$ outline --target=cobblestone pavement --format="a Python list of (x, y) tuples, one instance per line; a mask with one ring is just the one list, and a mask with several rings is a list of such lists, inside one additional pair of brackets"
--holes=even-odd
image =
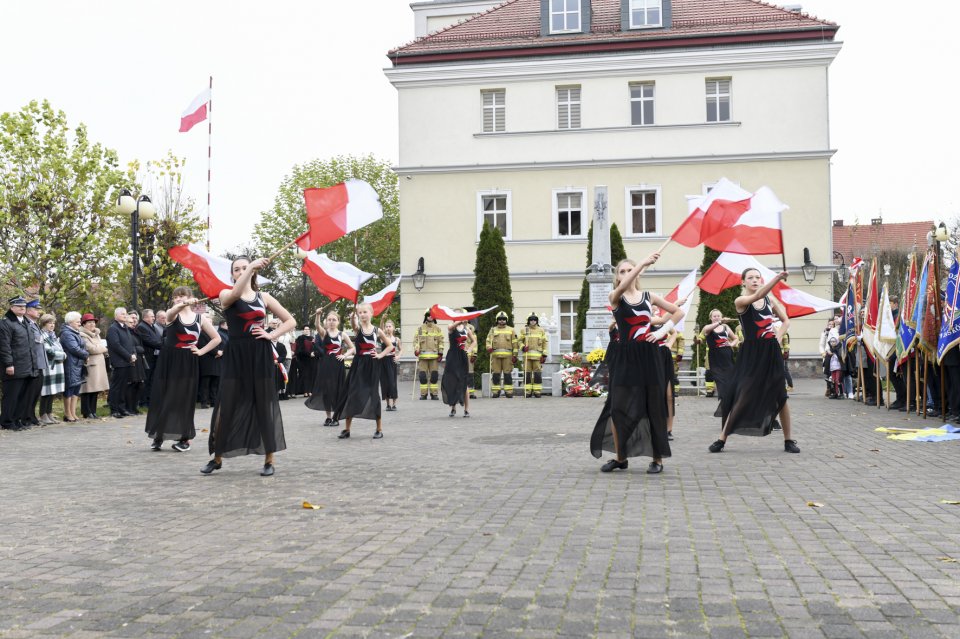
[[(632, 460), (629, 471), (601, 474), (587, 447), (600, 399), (477, 400), (470, 419), (449, 419), (441, 402), (401, 400), (397, 413), (385, 413), (385, 439), (374, 442), (372, 422), (356, 421), (351, 439), (339, 441), (299, 399), (282, 403), (289, 450), (278, 455), (276, 477), (260, 478), (261, 457), (232, 458), (212, 477), (197, 472), (207, 459), (205, 433), (188, 453), (150, 451), (141, 418), (49, 427), (0, 437), (0, 637), (557, 637), (960, 637), (960, 511), (957, 482), (959, 444), (892, 442), (872, 430), (879, 425), (917, 426), (922, 420), (846, 401), (825, 400), (818, 382), (805, 380), (791, 399), (801, 455), (785, 454), (777, 434), (764, 439), (733, 437), (722, 455), (706, 452), (718, 429), (714, 400), (681, 398), (673, 455), (661, 476), (645, 475), (646, 459)], [(198, 411), (198, 423), (209, 419), (209, 411)], [(304, 510), (305, 499), (322, 508)]]

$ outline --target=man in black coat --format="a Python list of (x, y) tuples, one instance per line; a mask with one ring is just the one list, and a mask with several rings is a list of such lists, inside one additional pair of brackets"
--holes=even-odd
[(9, 310), (0, 321), (0, 364), (3, 370), (3, 398), (0, 407), (0, 428), (11, 430), (21, 430), (31, 427), (19, 420), (31, 381), (39, 374), (32, 337), (25, 319), (27, 301), (20, 295), (9, 300)]
[(127, 409), (126, 400), (131, 377), (131, 367), (136, 361), (136, 348), (131, 332), (127, 325), (127, 313), (125, 308), (116, 308), (114, 315), (115, 320), (110, 326), (107, 333), (108, 353), (112, 368), (108, 398), (111, 413), (114, 418), (121, 418), (134, 414)]
[(154, 324), (156, 317), (153, 309), (145, 309), (142, 314), (142, 318), (135, 331), (141, 340), (145, 351), (144, 355), (147, 367), (143, 393), (139, 405), (143, 407), (148, 407), (150, 402), (150, 395), (152, 384), (153, 374), (162, 344), (162, 330)]

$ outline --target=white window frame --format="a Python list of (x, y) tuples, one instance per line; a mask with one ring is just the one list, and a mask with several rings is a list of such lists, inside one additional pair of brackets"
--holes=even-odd
[(558, 345), (561, 351), (565, 348), (570, 349), (576, 338), (575, 332), (576, 330), (576, 320), (577, 314), (575, 310), (572, 316), (572, 339), (568, 340), (561, 339), (561, 323), (564, 316), (561, 315), (561, 302), (572, 302), (575, 304), (579, 304), (579, 298), (574, 296), (553, 295), (553, 304), (554, 316), (557, 320), (557, 333)]
[[(637, 81), (628, 83), (629, 100), (630, 106), (630, 120), (631, 126), (637, 127), (652, 126), (656, 123), (656, 84), (652, 81)], [(651, 122), (645, 122), (638, 124), (633, 122), (633, 104), (636, 102), (642, 103), (649, 102), (652, 104), (652, 118)], [(653, 95), (649, 98), (642, 97), (638, 99), (633, 97), (633, 87), (651, 86)]]
[[(580, 0), (575, 0), (577, 5), (575, 11), (568, 11), (566, 8), (566, 0), (550, 0), (548, 16), (549, 24), (549, 31), (551, 34), (560, 33), (578, 33), (582, 32), (582, 6)], [(568, 28), (556, 30), (553, 27), (553, 18), (558, 15), (564, 16), (564, 23)], [(576, 15), (576, 27), (572, 29), (569, 25), (569, 16)], [(558, 10), (555, 8), (558, 2), (562, 7)]]
[[(481, 89), (481, 116), (480, 129), (482, 133), (500, 133), (506, 131), (506, 102), (505, 98), (506, 90), (501, 87), (496, 89)], [(484, 97), (488, 94), (496, 95), (498, 94), (503, 97), (503, 104), (497, 105), (495, 97), (493, 105), (488, 106), (484, 104)], [(485, 129), (485, 114), (489, 109), (492, 113), (491, 121), (492, 125), (492, 130)], [(497, 113), (499, 110), (502, 114), (502, 128), (497, 129)]]
[[(563, 85), (556, 87), (557, 113), (557, 129), (564, 130), (580, 129), (582, 125), (582, 87), (579, 85)], [(563, 122), (561, 115), (561, 109), (564, 105), (567, 109), (567, 123)], [(567, 92), (567, 99), (564, 101), (561, 97), (561, 92)], [(576, 118), (574, 122), (573, 110), (576, 106)], [(573, 98), (573, 91), (576, 91), (576, 99)]]
[[(711, 123), (715, 123), (728, 122), (732, 121), (732, 77), (717, 77), (715, 78), (705, 78), (705, 105), (707, 110), (706, 117), (706, 122)], [(727, 119), (720, 119), (720, 106), (722, 98), (726, 98), (728, 114)], [(709, 101), (712, 97), (716, 102), (714, 106), (716, 114), (716, 119), (710, 120), (710, 108)], [(720, 85), (723, 81), (728, 83), (727, 91), (724, 93), (720, 91)], [(709, 83), (716, 83), (716, 91), (712, 93), (709, 92)]]
[[(552, 190), (551, 199), (552, 197), (552, 222), (553, 238), (562, 240), (573, 239), (586, 239), (590, 221), (588, 209), (589, 204), (586, 187), (570, 187), (568, 188), (557, 188)], [(581, 197), (581, 218), (580, 223), (581, 229), (581, 233), (577, 235), (560, 235), (559, 228), (559, 217), (560, 209), (558, 200), (561, 194), (579, 194)]]
[(489, 190), (481, 190), (477, 192), (476, 204), (477, 210), (477, 242), (479, 240), (485, 218), (483, 205), (484, 197), (495, 196), (505, 196), (506, 200), (506, 235), (503, 236), (504, 241), (512, 240), (512, 191), (508, 190), (494, 189)]
[[(662, 0), (629, 0), (628, 13), (629, 11), (629, 29), (659, 28), (663, 26), (663, 4)], [(634, 23), (634, 11), (642, 10), (646, 18), (648, 11), (654, 6), (658, 6), (660, 19), (658, 23), (645, 23), (640, 24)]]
[[(626, 236), (633, 237), (661, 237), (663, 232), (662, 207), (662, 185), (642, 184), (626, 186), (624, 190), (624, 200), (626, 224)], [(636, 232), (633, 227), (633, 217), (632, 194), (639, 191), (648, 192), (655, 192), (656, 196), (655, 215), (656, 227), (654, 232)]]

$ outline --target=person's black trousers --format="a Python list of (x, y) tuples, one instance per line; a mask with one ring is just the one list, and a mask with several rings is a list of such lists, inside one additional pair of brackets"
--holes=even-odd
[(114, 367), (111, 374), (110, 383), (110, 387), (108, 395), (108, 403), (112, 413), (127, 413), (127, 398), (128, 388), (131, 376), (131, 371), (130, 367)]
[(11, 429), (16, 428), (19, 424), (19, 416), (22, 402), (26, 400), (26, 392), (31, 378), (14, 378), (3, 380), (2, 384), (3, 390), (3, 397), (0, 403), (0, 427), (7, 429)]

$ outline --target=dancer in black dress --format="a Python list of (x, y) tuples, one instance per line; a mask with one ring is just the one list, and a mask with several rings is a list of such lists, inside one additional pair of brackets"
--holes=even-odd
[[(222, 468), (222, 458), (251, 454), (266, 454), (261, 476), (274, 475), (274, 453), (286, 448), (276, 384), (277, 359), (271, 340), (295, 328), (295, 321), (287, 310), (269, 294), (260, 292), (256, 280), (256, 272), (270, 263), (264, 257), (253, 261), (241, 256), (231, 263), (231, 274), (235, 283), (233, 288), (220, 292), (220, 304), (228, 324), (230, 343), (224, 354), (222, 365), (220, 393), (212, 416), (208, 448), (214, 456), (200, 472), (207, 474)], [(269, 332), (263, 328), (268, 310), (283, 321), (277, 331)]]
[(317, 329), (315, 347), (319, 349), (320, 355), (312, 393), (305, 403), (308, 408), (325, 411), (326, 417), (323, 425), (327, 427), (339, 427), (339, 422), (332, 416), (344, 398), (347, 375), (344, 360), (354, 355), (354, 348), (349, 336), (340, 331), (340, 316), (334, 311), (330, 311), (321, 323), (322, 309), (317, 309), (315, 314)]
[[(151, 391), (151, 404), (147, 415), (145, 431), (152, 438), (152, 450), (160, 450), (164, 439), (176, 440), (172, 447), (175, 451), (184, 452), (190, 449), (190, 442), (196, 435), (194, 420), (200, 360), (205, 354), (219, 347), (221, 338), (209, 320), (192, 310), (197, 301), (188, 287), (179, 287), (173, 291), (174, 304), (166, 313), (167, 326), (164, 333), (162, 349), (154, 370)], [(197, 344), (201, 332), (209, 338), (206, 345), (198, 349)]]
[[(651, 474), (663, 472), (662, 459), (671, 455), (667, 434), (667, 414), (664, 367), (657, 342), (665, 337), (683, 315), (682, 309), (658, 296), (639, 290), (640, 271), (657, 261), (659, 254), (655, 253), (638, 264), (630, 260), (622, 260), (615, 269), (614, 288), (609, 297), (620, 335), (609, 392), (591, 438), (591, 454), (599, 459), (604, 449), (617, 455), (600, 469), (604, 472), (628, 468), (627, 458), (640, 455), (654, 458), (646, 471)], [(654, 305), (671, 314), (660, 329), (650, 331)]]
[[(469, 368), (468, 353), (471, 349), (476, 347), (476, 339), (471, 325), (465, 321), (451, 324), (448, 329), (450, 347), (447, 352), (441, 386), (441, 393), (444, 404), (449, 405), (450, 409), (449, 417), (456, 417), (456, 405), (461, 403), (464, 407), (463, 418), (470, 418), (469, 407), (469, 394), (468, 384)], [(465, 309), (458, 309), (458, 312), (465, 313)]]
[[(779, 414), (783, 432), (785, 452), (799, 453), (800, 449), (791, 437), (791, 421), (786, 392), (780, 343), (782, 336), (789, 328), (790, 321), (782, 307), (767, 297), (776, 283), (786, 279), (788, 273), (782, 272), (764, 285), (759, 270), (750, 268), (742, 273), (744, 292), (735, 301), (744, 335), (733, 374), (721, 398), (723, 431), (719, 439), (709, 446), (709, 452), (721, 453), (730, 434), (739, 434), (753, 436), (766, 436), (774, 429), (775, 419)], [(781, 322), (778, 327), (774, 327), (777, 317)]]
[[(401, 342), (395, 336), (395, 325), (393, 321), (388, 319), (383, 323), (382, 328), (384, 332), (391, 340), (394, 346), (394, 350), (392, 356), (381, 359), (382, 367), (380, 380), (381, 396), (386, 403), (386, 411), (397, 411), (396, 402), (398, 398), (398, 361), (401, 354)], [(385, 346), (382, 342), (378, 345), (382, 350)]]
[[(716, 385), (718, 400), (722, 395), (733, 372), (734, 364), (733, 353), (735, 348), (739, 345), (739, 341), (734, 331), (727, 326), (720, 310), (714, 308), (710, 313), (710, 323), (703, 327), (699, 337), (707, 343), (709, 368), (712, 380)], [(719, 403), (714, 416), (721, 417)]]
[[(334, 416), (334, 420), (345, 418), (345, 428), (337, 437), (341, 439), (349, 438), (353, 418), (373, 419), (377, 422), (373, 439), (383, 439), (380, 398), (379, 393), (379, 379), (381, 368), (379, 360), (392, 354), (394, 348), (391, 339), (371, 323), (373, 310), (371, 304), (364, 303), (357, 305), (353, 318), (356, 355), (353, 360), (347, 380), (347, 387), (345, 395)], [(381, 352), (376, 351), (378, 338), (386, 346)]]
[(314, 348), (314, 338), (311, 327), (308, 325), (303, 327), (302, 333), (297, 337), (292, 346), (292, 362), (290, 368), (287, 389), (288, 396), (293, 397), (299, 395), (310, 396), (315, 382), (317, 363), (317, 355)]

